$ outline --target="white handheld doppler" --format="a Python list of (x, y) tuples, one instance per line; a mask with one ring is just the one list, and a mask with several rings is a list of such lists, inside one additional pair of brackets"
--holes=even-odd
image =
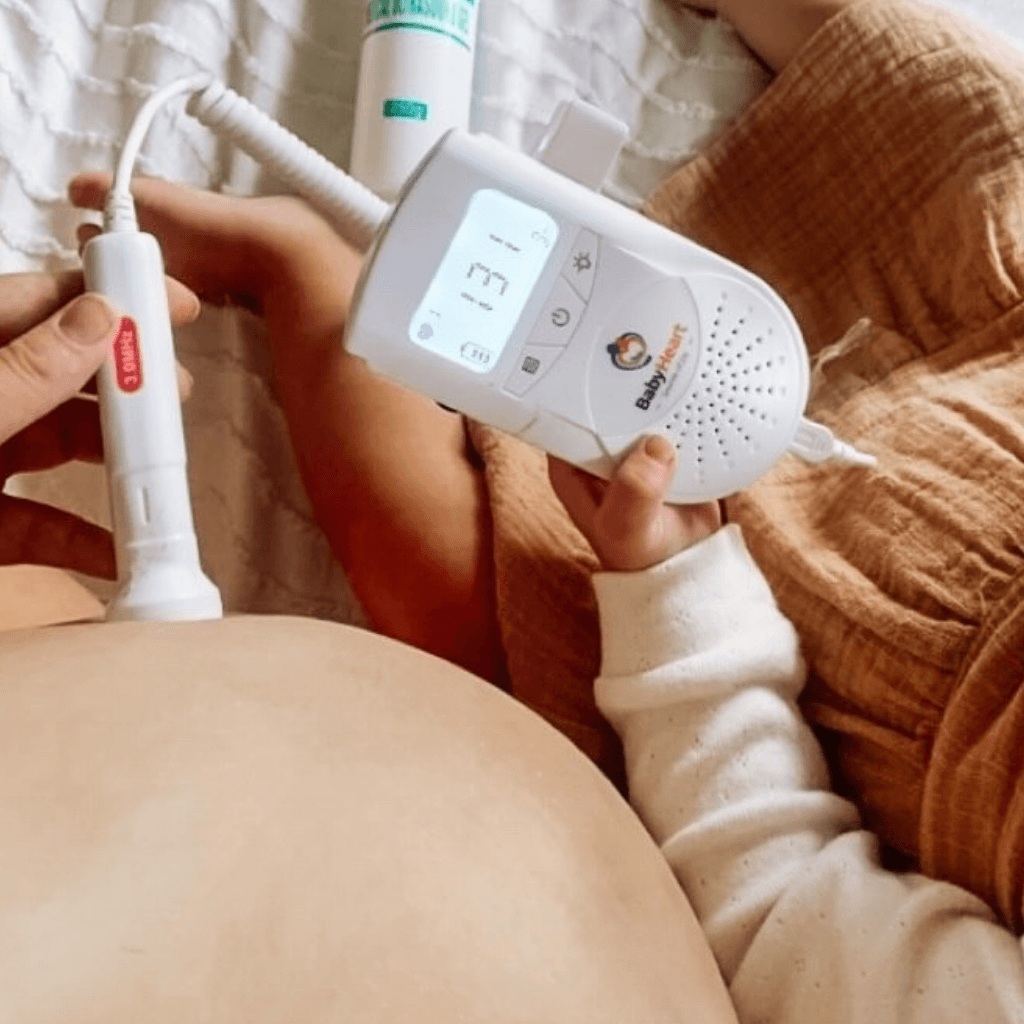
[(798, 331), (787, 309), (763, 283), (724, 260), (531, 159), (510, 152), (485, 138), (452, 132), (437, 147), (405, 189), (390, 220), (369, 254), (350, 320), (346, 347), (376, 370), (452, 407), (604, 477), (644, 433), (664, 432), (679, 449), (678, 467), (670, 498), (686, 502), (718, 497), (748, 484), (771, 466), (793, 440), (807, 396), (806, 358)]
[(605, 478), (643, 434), (666, 435), (677, 448), (677, 468), (669, 496), (675, 502), (701, 502), (736, 492), (758, 479), (789, 447), (829, 443), (820, 453), (862, 462), (851, 449), (831, 451), (832, 438), (802, 419), (808, 391), (808, 359), (797, 323), (786, 306), (762, 279), (596, 192), (625, 129), (582, 105), (564, 109), (539, 161), (510, 151), (491, 139), (455, 131), (444, 137), (410, 179), (368, 255), (351, 314), (345, 346), (376, 370), (446, 405), (503, 430)]

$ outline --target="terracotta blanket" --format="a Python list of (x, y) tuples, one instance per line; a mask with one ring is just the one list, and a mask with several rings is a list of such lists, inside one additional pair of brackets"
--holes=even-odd
[[(790, 456), (729, 508), (803, 639), (812, 675), (804, 710), (828, 740), (840, 788), (855, 796), (871, 825), (891, 847), (916, 859), (927, 874), (956, 881), (987, 899), (1010, 925), (1020, 930), (1024, 856), (1024, 613), (1024, 61), (1019, 53), (953, 18), (916, 3), (864, 0), (828, 23), (758, 101), (723, 137), (667, 181), (649, 203), (648, 214), (752, 269), (774, 285), (794, 309), (816, 362), (810, 414), (880, 460), (874, 471), (806, 466)], [(616, 745), (592, 705), (591, 686), (600, 653), (589, 577), (594, 558), (551, 494), (542, 458), (518, 443), (475, 426), (473, 437), (485, 460), (493, 503), (500, 607), (514, 692), (568, 734), (614, 777), (621, 778)]]

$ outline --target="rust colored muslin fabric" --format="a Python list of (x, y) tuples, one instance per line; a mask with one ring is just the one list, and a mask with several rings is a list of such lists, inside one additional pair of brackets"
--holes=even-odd
[[(802, 326), (814, 363), (810, 414), (880, 460), (874, 470), (808, 466), (789, 456), (729, 506), (784, 610), (800, 632), (811, 673), (803, 709), (828, 742), (839, 789), (856, 798), (870, 826), (929, 875), (960, 883), (986, 900), (1020, 932), (1024, 855), (1024, 506), (1024, 56), (951, 15), (919, 3), (861, 0), (827, 23), (749, 110), (707, 151), (671, 176), (648, 203), (647, 214), (760, 274), (784, 296)], [(610, 752), (590, 697), (597, 635), (587, 578), (593, 557), (549, 493), (540, 456), (479, 426), (473, 435), (484, 455), (493, 505), (500, 609), (515, 693), (575, 721), (605, 758)]]

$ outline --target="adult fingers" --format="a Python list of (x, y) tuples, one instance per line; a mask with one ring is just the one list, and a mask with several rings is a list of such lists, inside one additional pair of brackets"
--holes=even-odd
[[(196, 321), (201, 311), (201, 302), (197, 295), (182, 283), (169, 276), (165, 275), (169, 312), (172, 324), (178, 326)], [(193, 384), (192, 376), (180, 363), (176, 362), (179, 395), (182, 401), (186, 401), (191, 395)], [(78, 238), (80, 247), (101, 232), (100, 228), (92, 224), (83, 224), (78, 229)], [(96, 386), (94, 380), (87, 383), (83, 390), (89, 393), (96, 393)]]
[(73, 461), (101, 462), (103, 457), (102, 435), (97, 401), (83, 398), (73, 398), (25, 428), (0, 447), (0, 481), (17, 473), (42, 471)]
[(69, 302), (83, 290), (83, 279), (80, 270), (60, 273), (29, 272), (0, 275), (0, 346), (27, 332)]
[[(165, 277), (169, 310), (172, 322), (175, 326), (193, 322), (198, 316), (201, 310), (200, 298), (193, 291), (181, 282), (169, 276)], [(76, 230), (80, 249), (89, 240), (102, 232), (100, 228), (92, 224), (83, 224)]]
[(116, 567), (112, 537), (108, 531), (62, 510), (21, 498), (0, 493), (0, 522), (4, 523), (0, 536), (0, 564), (30, 563), (65, 568), (99, 578), (116, 579)]
[(75, 395), (102, 364), (121, 316), (118, 310), (102, 296), (89, 293), (80, 296), (62, 309), (0, 349), (0, 444)]
[[(209, 191), (192, 189), (158, 179), (136, 178), (131, 185), (140, 226), (160, 240), (168, 272), (195, 290), (202, 299), (223, 304), (225, 295), (250, 308), (254, 306), (262, 268), (248, 241), (254, 229), (253, 206), (259, 200), (245, 200)], [(103, 172), (88, 172), (76, 176), (69, 185), (69, 197), (74, 205), (90, 209), (102, 209), (111, 183), (111, 176)]]

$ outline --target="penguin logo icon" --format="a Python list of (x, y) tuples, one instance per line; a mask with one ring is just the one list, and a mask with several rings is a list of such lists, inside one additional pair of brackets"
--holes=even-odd
[(622, 370), (637, 370), (649, 364), (653, 356), (648, 354), (646, 342), (642, 336), (634, 332), (626, 332), (618, 337), (613, 343), (607, 346), (607, 350), (615, 367)]

